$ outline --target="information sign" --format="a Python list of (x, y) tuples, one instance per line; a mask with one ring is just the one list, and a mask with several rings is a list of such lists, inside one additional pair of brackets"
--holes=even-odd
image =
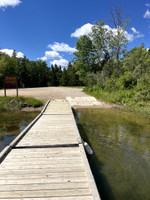
[(17, 97), (18, 95), (18, 80), (17, 76), (5, 76), (4, 79), (4, 85), (5, 97), (6, 95), (6, 89), (16, 89), (17, 93)]

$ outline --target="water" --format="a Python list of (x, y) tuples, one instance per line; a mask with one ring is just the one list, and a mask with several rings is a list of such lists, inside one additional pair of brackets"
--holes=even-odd
[[(118, 110), (104, 109), (81, 109), (76, 111), (77, 123), (83, 139), (89, 143), (94, 151), (94, 155), (89, 156), (89, 161), (101, 196), (102, 200), (150, 200), (150, 120), (143, 118), (132, 113), (126, 113)], [(39, 113), (15, 113), (0, 113), (0, 151), (12, 141)]]
[(75, 111), (76, 115), (77, 121), (78, 126), (83, 139), (88, 142), (94, 151), (94, 155), (89, 156), (89, 160), (102, 200), (150, 200), (150, 120), (137, 116), (137, 114), (122, 112), (118, 110), (102, 109), (79, 109)]
[(30, 113), (24, 112), (17, 112), (15, 113), (0, 113), (0, 152), (9, 144), (10, 144), (13, 139), (30, 123), (39, 113), (35, 112)]

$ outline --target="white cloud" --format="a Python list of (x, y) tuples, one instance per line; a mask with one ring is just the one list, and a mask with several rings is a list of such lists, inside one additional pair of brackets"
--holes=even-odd
[[(86, 35), (90, 33), (91, 33), (92, 29), (92, 27), (93, 25), (89, 23), (86, 24), (77, 29), (76, 30), (75, 32), (71, 34), (71, 37), (76, 37), (78, 38), (82, 35)], [(112, 28), (108, 25), (104, 25), (104, 28), (108, 30), (108, 32), (111, 31), (115, 36), (117, 33), (117, 29), (113, 28)], [(126, 31), (125, 30), (125, 35), (126, 37), (129, 41), (130, 42), (134, 40), (135, 39), (134, 35), (129, 33)]]
[[(144, 35), (138, 31), (133, 27), (131, 29), (133, 33), (129, 33), (126, 31), (124, 32), (125, 36), (129, 42), (131, 42), (135, 39), (137, 38), (144, 37)], [(111, 31), (115, 36), (117, 33), (117, 29), (116, 28), (112, 28), (107, 25), (104, 25), (104, 29), (105, 28), (109, 31)], [(122, 29), (121, 26), (120, 28)]]
[(62, 59), (58, 60), (52, 60), (54, 61), (50, 62), (51, 66), (52, 64), (55, 65), (55, 64), (62, 67), (67, 67), (69, 63), (66, 59)]
[(145, 18), (150, 18), (150, 10), (149, 12), (148, 8), (143, 16)]
[(4, 11), (8, 6), (14, 7), (20, 4), (22, 2), (19, 0), (0, 0), (0, 9), (1, 7)]
[(148, 3), (144, 4), (148, 7), (150, 7), (150, 4)]
[(13, 53), (13, 50), (7, 49), (3, 49), (1, 50), (0, 51), (0, 52), (4, 53), (10, 56), (11, 57)]
[(133, 34), (131, 34), (126, 31), (125, 30), (125, 35), (128, 41), (131, 42), (135, 39)]
[(144, 35), (138, 31), (133, 27), (131, 29), (133, 33), (129, 33), (126, 31), (125, 30), (125, 35), (129, 42), (132, 42), (134, 39), (144, 37)]
[(54, 60), (49, 63), (54, 64), (61, 65), (62, 67), (66, 67), (68, 65), (68, 61), (64, 59), (63, 58), (58, 52), (63, 52), (72, 53), (78, 50), (76, 50), (76, 49), (69, 46), (68, 44), (55, 42), (54, 44), (50, 44), (47, 46), (53, 50), (51, 51), (45, 51), (45, 56), (44, 56), (40, 58), (36, 58), (43, 61), (51, 60), (49, 59)]
[(144, 37), (144, 35), (138, 31), (133, 27), (131, 29), (134, 35), (134, 38), (139, 38)]
[[(15, 50), (12, 49), (1, 49), (0, 52), (4, 53), (10, 56), (11, 58), (13, 54), (13, 52)], [(16, 52), (16, 57), (19, 58), (23, 58), (24, 56), (25, 55), (21, 52)]]
[(61, 59), (62, 58), (59, 54), (58, 52), (54, 51), (46, 51), (45, 53), (45, 57), (47, 57), (47, 59)]
[(25, 55), (21, 52), (17, 52), (17, 56), (15, 57), (19, 58), (23, 58), (24, 56)]
[(46, 61), (47, 59), (47, 57), (45, 56), (42, 57), (37, 59), (39, 60)]
[(139, 32), (133, 27), (130, 29), (134, 32), (132, 33), (139, 34)]
[(89, 23), (88, 23), (84, 25), (79, 28), (76, 29), (74, 33), (71, 34), (71, 37), (75, 37), (78, 38), (83, 35), (87, 35), (87, 34), (91, 33), (92, 29), (92, 27), (93, 25)]
[[(124, 34), (128, 41), (130, 42), (134, 40), (134, 35), (129, 33), (126, 31), (125, 30)], [(111, 32), (115, 35), (117, 35), (117, 29), (116, 28), (112, 28), (108, 25), (104, 25), (104, 28)], [(120, 28), (123, 32), (123, 29), (121, 27)]]
[(76, 51), (76, 49), (69, 46), (68, 44), (55, 42), (54, 44), (49, 44), (48, 47), (52, 49), (52, 50), (58, 52), (56, 51), (60, 52), (63, 52), (72, 53)]

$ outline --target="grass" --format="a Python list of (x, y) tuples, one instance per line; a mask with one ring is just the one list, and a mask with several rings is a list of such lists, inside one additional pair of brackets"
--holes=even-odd
[(101, 89), (84, 88), (84, 92), (95, 97), (96, 98), (106, 102), (115, 104), (121, 106), (121, 110), (122, 109), (126, 111), (131, 111), (140, 113), (145, 115), (146, 116), (150, 117), (150, 102), (148, 101), (144, 101), (138, 97), (137, 99), (137, 93), (136, 91), (131, 89), (132, 90), (128, 90), (110, 91), (105, 91)]
[(1, 112), (6, 111), (18, 111), (22, 109), (22, 108), (29, 107), (39, 107), (43, 105), (43, 102), (34, 98), (30, 97), (0, 97), (0, 110)]

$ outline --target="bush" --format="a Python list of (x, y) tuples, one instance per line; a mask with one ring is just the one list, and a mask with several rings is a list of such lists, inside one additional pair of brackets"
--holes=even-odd
[(108, 90), (109, 92), (114, 91), (117, 89), (118, 89), (116, 84), (116, 80), (113, 76), (110, 78), (106, 78), (105, 86), (105, 90)]
[(141, 101), (150, 101), (150, 89), (146, 89), (148, 90), (142, 90), (137, 92), (134, 99), (135, 99), (136, 102)]
[(119, 89), (130, 89), (134, 88), (137, 84), (137, 81), (133, 74), (130, 72), (128, 72), (126, 73), (120, 77), (117, 81), (117, 84), (116, 84)]

